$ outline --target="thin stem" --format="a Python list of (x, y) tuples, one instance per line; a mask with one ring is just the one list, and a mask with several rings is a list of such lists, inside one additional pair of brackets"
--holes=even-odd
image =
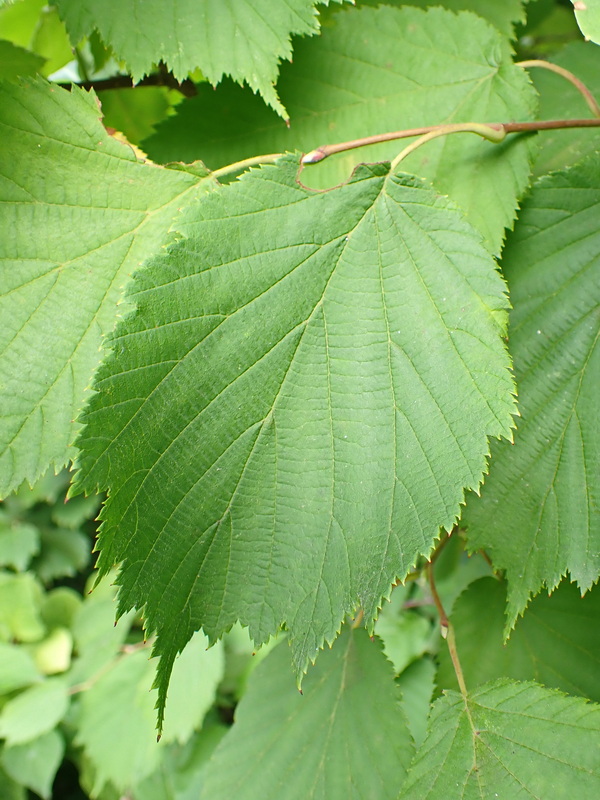
[(437, 609), (440, 619), (441, 635), (446, 641), (461, 693), (466, 704), (468, 696), (467, 688), (464, 680), (464, 676), (457, 651), (454, 629), (446, 613), (438, 593), (434, 576), (434, 560), (428, 564), (428, 577), (433, 600)]
[(475, 123), (466, 123), (441, 126), (437, 129), (425, 134), (402, 150), (391, 163), (391, 172), (395, 170), (400, 162), (421, 146), (435, 138), (455, 133), (468, 132), (477, 134), (490, 141), (497, 143), (501, 141), (505, 138), (506, 134), (503, 127), (498, 128), (491, 126)]
[(591, 111), (596, 117), (600, 117), (600, 107), (590, 89), (576, 76), (571, 72), (557, 65), (547, 61), (535, 59), (516, 62), (516, 65), (525, 68), (537, 67), (551, 71), (561, 76), (570, 82), (582, 95)]
[[(600, 127), (600, 118), (592, 119), (568, 119), (502, 123), (465, 123), (453, 125), (437, 125), (398, 131), (366, 137), (335, 144), (321, 146), (304, 155), (301, 160), (302, 165), (315, 164), (334, 154), (344, 152), (364, 146), (419, 136), (423, 136), (440, 131), (437, 135), (444, 135), (455, 132), (475, 132), (493, 141), (501, 141), (506, 134), (570, 128)], [(492, 139), (491, 131), (495, 132)]]
[(273, 163), (284, 154), (280, 153), (275, 153), (252, 157), (233, 163), (214, 171), (210, 173), (210, 177), (217, 178), (240, 171), (250, 167), (262, 164)]

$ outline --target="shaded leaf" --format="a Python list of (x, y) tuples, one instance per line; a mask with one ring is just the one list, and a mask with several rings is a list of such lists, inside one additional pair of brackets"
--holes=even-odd
[[(348, 9), (335, 15), (333, 24), (317, 39), (297, 43), (293, 65), (284, 65), (278, 87), (292, 121), (289, 128), (253, 96), (230, 83), (214, 91), (205, 85), (198, 86), (198, 96), (179, 105), (176, 115), (159, 126), (155, 135), (142, 144), (151, 157), (160, 161), (201, 159), (213, 168), (260, 154), (298, 149), (306, 152), (323, 144), (344, 141), (373, 134), (443, 123), (531, 118), (536, 109), (535, 94), (524, 71), (513, 64), (509, 43), (489, 24), (469, 13), (456, 15), (443, 9), (381, 8)], [(512, 225), (518, 199), (528, 184), (531, 141), (528, 137), (513, 138), (497, 146), (468, 133), (435, 139), (404, 162), (401, 169), (432, 180), (440, 191), (449, 194), (466, 212), (471, 222), (482, 232), (492, 252), (499, 251), (506, 227)], [(318, 188), (329, 187), (347, 179), (357, 162), (392, 159), (407, 143), (397, 141), (336, 155), (304, 171), (302, 181)]]
[(450, 203), (408, 175), (392, 176), (385, 165), (363, 166), (348, 184), (326, 193), (309, 191), (297, 182), (298, 158), (288, 156), (277, 165), (249, 172), (239, 181), (203, 199), (184, 231), (191, 236), (141, 273), (129, 298), (139, 306), (112, 341), (113, 354), (101, 371), (82, 437), (79, 488), (111, 487), (100, 538), (102, 570), (124, 561), (120, 579), (120, 611), (144, 606), (148, 629), (157, 630), (162, 698), (173, 658), (199, 627), (216, 639), (239, 617), (258, 645), (287, 624), (297, 668), (301, 672), (326, 640), (332, 642), (346, 613), (362, 604), (369, 625), (396, 577), (407, 575), (419, 554), (429, 554), (441, 527), (453, 526), (465, 487), (477, 487), (485, 467), (486, 435), (510, 435), (513, 385), (501, 336), (505, 319), (504, 286), (478, 235)]
[(399, 800), (440, 800), (532, 797), (545, 798), (596, 797), (600, 792), (600, 707), (533, 684), (500, 681), (482, 687), (470, 694), (466, 703), (458, 693), (450, 692), (435, 702), (430, 719), (428, 736), (410, 768), (406, 786)]
[[(533, 167), (533, 172), (537, 176), (566, 167), (580, 160), (584, 157), (600, 150), (600, 128), (580, 128), (578, 129), (554, 130), (541, 132), (537, 137), (539, 148)], [(592, 114), (584, 99), (574, 86), (562, 77), (545, 69), (532, 69), (530, 73), (534, 84), (540, 95), (539, 119), (590, 118)], [(600, 99), (600, 48), (590, 43), (574, 42), (565, 47), (549, 60), (561, 67), (570, 71), (583, 81), (593, 94)]]
[(71, 444), (77, 429), (74, 423), (99, 360), (102, 337), (113, 328), (124, 283), (147, 256), (158, 250), (178, 210), (197, 189), (200, 179), (182, 171), (166, 170), (136, 161), (133, 151), (108, 135), (100, 123), (96, 97), (76, 89), (70, 93), (41, 81), (0, 84), (0, 199), (3, 209), (0, 226), (0, 314), (4, 322), (0, 331), (0, 497), (27, 479), (31, 484), (51, 465), (62, 466), (75, 454)]
[(278, 645), (251, 676), (247, 692), (237, 708), (235, 725), (220, 743), (206, 768), (201, 800), (229, 800), (232, 796), (242, 800), (346, 800), (362, 798), (396, 799), (414, 749), (400, 705), (391, 667), (385, 658), (378, 640), (370, 641), (365, 631), (345, 628), (330, 652), (324, 652), (305, 678), (302, 696), (295, 687), (290, 665), (289, 650), (285, 643)]
[(1, 762), (4, 769), (9, 776), (19, 783), (29, 788), (46, 800), (52, 796), (52, 784), (65, 750), (65, 743), (59, 732), (55, 730), (51, 730), (38, 738), (23, 744), (7, 747), (2, 751)]
[(406, 717), (411, 734), (417, 748), (421, 746), (426, 736), (430, 706), (433, 694), (436, 669), (434, 662), (430, 657), (425, 656), (412, 662), (395, 681), (402, 691), (402, 707)]
[[(534, 680), (547, 686), (600, 701), (600, 693), (597, 677), (600, 672), (600, 633), (597, 622), (600, 617), (600, 591), (594, 590), (581, 597), (575, 586), (563, 581), (550, 597), (541, 594), (533, 600), (507, 642), (503, 642), (504, 614), (506, 603), (506, 587), (503, 582), (487, 577), (474, 582), (457, 601), (451, 619), (455, 629), (458, 650), (467, 686), (474, 688), (488, 681), (504, 676), (520, 680)], [(440, 664), (437, 677), (438, 688), (459, 688), (447, 649), (443, 646), (439, 655)]]
[(514, 445), (493, 447), (492, 468), (479, 498), (470, 495), (464, 517), (470, 548), (488, 550), (496, 568), (506, 570), (508, 585), (507, 631), (533, 595), (543, 587), (555, 588), (567, 570), (583, 591), (590, 588), (600, 575), (600, 518), (597, 501), (600, 490), (600, 420), (597, 403), (600, 374), (600, 227), (600, 156), (595, 156), (576, 168), (540, 180), (524, 204), (519, 223), (504, 252), (502, 264), (511, 292), (510, 344), (517, 379), (520, 413)]
[(0, 80), (11, 79), (21, 76), (34, 75), (44, 63), (44, 59), (38, 55), (16, 45), (9, 41), (4, 40), (0, 40)]
[(153, 771), (158, 763), (160, 751), (156, 743), (154, 697), (150, 690), (155, 670), (146, 648), (121, 657), (109, 671), (104, 672), (82, 696), (75, 744), (83, 748), (95, 771), (94, 785), (91, 793), (96, 796), (108, 781), (124, 793)]

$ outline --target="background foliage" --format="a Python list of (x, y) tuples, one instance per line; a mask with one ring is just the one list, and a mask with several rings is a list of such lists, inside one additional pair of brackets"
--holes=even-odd
[[(467, 133), (438, 137), (389, 167), (405, 143), (392, 141), (341, 153), (302, 169), (299, 155), (321, 145), (398, 129), (437, 124), (590, 117), (584, 97), (559, 74), (520, 66), (522, 59), (548, 58), (600, 93), (600, 9), (556, 0), (477, 0), (254, 3), (18, 0), (0, 3), (0, 629), (0, 797), (153, 800), (308, 798), (596, 797), (600, 794), (598, 578), (600, 545), (598, 416), (600, 301), (600, 128), (559, 130), (491, 142)], [(461, 670), (438, 631), (449, 614)], [(99, 516), (99, 573), (91, 566)], [(435, 560), (435, 582), (427, 583), (428, 559)], [(61, 468), (75, 463), (76, 480)]]

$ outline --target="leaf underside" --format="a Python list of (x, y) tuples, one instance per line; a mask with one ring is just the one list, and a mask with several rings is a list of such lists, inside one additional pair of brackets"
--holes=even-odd
[[(307, 152), (319, 146), (376, 134), (430, 125), (471, 121), (494, 122), (532, 118), (536, 110), (536, 96), (525, 71), (512, 62), (512, 52), (507, 41), (490, 24), (470, 13), (454, 14), (443, 9), (381, 8), (347, 9), (335, 15), (335, 23), (317, 38), (296, 43), (293, 64), (283, 65), (278, 88), (292, 121), (289, 127), (250, 93), (228, 82), (214, 91), (205, 85), (198, 86), (198, 96), (180, 105), (177, 114), (163, 123), (143, 145), (151, 157), (160, 161), (201, 159), (213, 169), (257, 154), (299, 150)], [(518, 201), (527, 187), (533, 142), (530, 137), (513, 137), (498, 146), (470, 134), (458, 134), (431, 141), (403, 163), (402, 169), (432, 180), (438, 189), (453, 198), (482, 233), (491, 252), (499, 252), (506, 228), (512, 226)], [(303, 180), (318, 189), (344, 182), (359, 161), (391, 160), (411, 139), (372, 146), (338, 155), (305, 170)]]
[(504, 680), (483, 686), (470, 694), (466, 702), (458, 693), (450, 692), (434, 704), (429, 723), (429, 733), (409, 772), (405, 789), (398, 800), (486, 800), (497, 797), (506, 800), (520, 798), (592, 798), (600, 794), (600, 708), (579, 698), (572, 698), (532, 683), (520, 683)]
[(506, 570), (508, 582), (507, 633), (530, 600), (544, 586), (552, 590), (568, 571), (583, 591), (590, 588), (600, 575), (600, 515), (598, 510), (600, 463), (600, 419), (597, 406), (600, 381), (600, 188), (600, 156), (593, 156), (577, 167), (540, 180), (523, 206), (518, 227), (507, 243), (501, 266), (510, 286), (512, 305), (509, 338), (519, 393), (520, 415), (514, 445), (493, 447), (493, 467), (479, 498), (470, 495), (464, 515), (470, 549), (487, 549), (496, 568)]
[(94, 96), (75, 89), (70, 93), (39, 79), (29, 82), (0, 84), (0, 201), (3, 209), (0, 218), (0, 372), (0, 498), (26, 480), (32, 483), (52, 465), (58, 470), (74, 455), (75, 421), (100, 358), (101, 340), (114, 327), (123, 286), (133, 271), (159, 247), (185, 197), (199, 190), (200, 179), (184, 172), (165, 169), (137, 162), (132, 150), (107, 135), (99, 120), (100, 113)]
[(79, 489), (110, 488), (100, 539), (100, 569), (122, 562), (119, 611), (144, 606), (148, 629), (157, 631), (162, 703), (173, 657), (200, 626), (214, 640), (238, 618), (260, 644), (285, 624), (289, 630), (295, 668), (301, 673), (325, 641), (332, 642), (346, 613), (361, 605), (369, 625), (395, 577), (407, 575), (419, 554), (429, 554), (440, 528), (454, 525), (465, 487), (477, 488), (484, 470), (488, 436), (510, 435), (513, 386), (502, 338), (506, 304), (503, 283), (476, 233), (452, 205), (411, 176), (390, 176), (386, 165), (362, 166), (348, 184), (325, 193), (310, 191), (297, 182), (298, 158), (291, 155), (201, 199), (183, 240), (139, 274), (129, 298), (139, 309), (125, 321), (112, 341), (113, 353), (101, 370), (82, 433)]

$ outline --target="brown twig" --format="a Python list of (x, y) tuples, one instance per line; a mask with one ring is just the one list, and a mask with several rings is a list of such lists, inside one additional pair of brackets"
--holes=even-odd
[(70, 90), (73, 84), (89, 91), (92, 89), (97, 92), (113, 89), (132, 88), (148, 86), (165, 86), (178, 91), (185, 97), (193, 97), (198, 93), (194, 82), (190, 79), (186, 79), (182, 82), (177, 81), (171, 73), (158, 72), (147, 76), (134, 85), (131, 77), (127, 75), (119, 75), (104, 79), (83, 81), (75, 84), (71, 82), (61, 82), (57, 84), (65, 89)]
[(340, 153), (368, 145), (381, 143), (419, 136), (440, 135), (467, 131), (477, 133), (490, 139), (489, 133), (494, 131), (501, 135), (497, 139), (503, 138), (502, 134), (523, 133), (559, 129), (594, 127), (600, 127), (600, 118), (593, 119), (569, 119), (500, 123), (458, 123), (454, 125), (436, 125), (385, 133), (318, 147), (303, 156), (301, 161), (303, 165), (315, 164), (334, 154)]

